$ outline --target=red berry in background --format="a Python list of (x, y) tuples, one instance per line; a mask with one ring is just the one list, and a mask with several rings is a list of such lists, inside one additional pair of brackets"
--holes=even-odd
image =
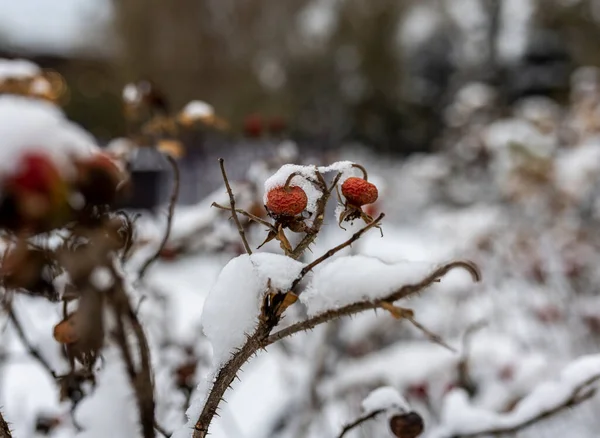
[(21, 158), (17, 167), (16, 173), (6, 179), (5, 186), (9, 191), (16, 192), (24, 192), (51, 193), (52, 187), (62, 180), (59, 172), (49, 157), (45, 154), (38, 152), (30, 152), (24, 154)]
[(258, 115), (254, 114), (246, 117), (244, 121), (244, 132), (246, 136), (252, 138), (256, 138), (261, 137), (264, 129), (263, 122), (262, 118)]
[(352, 205), (359, 207), (368, 204), (374, 203), (378, 198), (378, 190), (376, 186), (362, 178), (355, 177), (347, 178), (342, 185), (342, 193), (348, 202)]
[(281, 216), (292, 217), (301, 214), (307, 206), (308, 200), (307, 196), (303, 189), (297, 186), (287, 188), (283, 187), (274, 188), (267, 193), (267, 199), (266, 208), (272, 213), (277, 216)]
[(429, 393), (429, 389), (428, 385), (425, 381), (424, 383), (420, 383), (414, 384), (408, 387), (408, 391), (407, 391), (409, 396), (414, 398), (423, 400), (428, 398)]
[(273, 135), (278, 135), (282, 133), (286, 130), (286, 124), (284, 119), (280, 117), (274, 117), (269, 120), (268, 124), (268, 128), (269, 132)]

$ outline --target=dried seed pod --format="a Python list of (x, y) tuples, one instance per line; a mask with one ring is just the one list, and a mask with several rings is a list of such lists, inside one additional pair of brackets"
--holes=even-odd
[(98, 153), (88, 159), (78, 163), (78, 171), (77, 186), (87, 203), (93, 205), (110, 205), (114, 203), (117, 198), (119, 190), (119, 184), (124, 180), (124, 176), (122, 172), (108, 154)]
[(267, 195), (267, 202), (266, 207), (274, 216), (293, 217), (299, 215), (306, 209), (308, 202), (307, 196), (303, 189), (297, 186), (290, 187), (278, 187), (270, 190)]
[(390, 418), (389, 423), (390, 429), (396, 438), (416, 438), (424, 431), (424, 425), (422, 417), (415, 412), (410, 412), (403, 414), (395, 415)]
[(357, 207), (374, 203), (378, 198), (378, 190), (376, 186), (364, 179), (356, 177), (347, 178), (342, 185), (342, 192), (348, 203)]

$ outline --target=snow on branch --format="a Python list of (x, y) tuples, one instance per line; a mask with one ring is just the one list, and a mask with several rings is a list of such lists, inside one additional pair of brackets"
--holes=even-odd
[(534, 389), (530, 394), (520, 401), (513, 411), (506, 413), (496, 413), (471, 405), (467, 393), (461, 389), (457, 389), (448, 394), (444, 402), (441, 424), (430, 433), (429, 438), (450, 438), (456, 436), (460, 436), (464, 438), (480, 436), (499, 435), (513, 433), (525, 428), (574, 406), (592, 397), (597, 389), (590, 386), (600, 379), (600, 354), (580, 357), (567, 366), (556, 380), (543, 383)]

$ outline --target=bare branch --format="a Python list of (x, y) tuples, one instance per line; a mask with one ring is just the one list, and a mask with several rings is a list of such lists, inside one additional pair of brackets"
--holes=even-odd
[(139, 279), (143, 278), (148, 268), (159, 258), (161, 253), (168, 241), (171, 231), (174, 212), (179, 194), (180, 184), (180, 171), (176, 160), (170, 154), (165, 154), (166, 159), (168, 160), (172, 167), (174, 179), (173, 187), (169, 203), (166, 228), (163, 238), (157, 250), (144, 264), (140, 270), (139, 275)]
[(292, 284), (290, 290), (294, 289), (304, 277), (308, 273), (318, 265), (334, 255), (338, 252), (347, 247), (357, 240), (366, 232), (370, 229), (377, 226), (380, 221), (384, 218), (385, 214), (381, 213), (376, 219), (352, 235), (348, 240), (337, 246), (331, 249), (321, 256), (303, 268), (298, 276)]
[(252, 251), (249, 245), (246, 237), (245, 232), (239, 220), (235, 206), (235, 199), (229, 183), (224, 165), (224, 159), (219, 157), (219, 163), (221, 170), (222, 176), (229, 196), (230, 204), (230, 209), (233, 218), (237, 226), (240, 237), (242, 241), (247, 254), (251, 255)]
[(9, 427), (7, 423), (3, 417), (1, 411), (0, 413), (0, 438), (12, 438), (12, 436)]
[(412, 285), (408, 285), (403, 287), (384, 298), (371, 301), (369, 300), (350, 304), (341, 308), (327, 311), (306, 320), (293, 324), (270, 335), (267, 340), (266, 345), (269, 345), (279, 340), (299, 332), (309, 330), (318, 325), (336, 318), (355, 314), (363, 311), (382, 307), (382, 303), (386, 302), (391, 303), (415, 294), (423, 290), (435, 282), (450, 271), (456, 268), (461, 268), (466, 270), (471, 274), (474, 281), (478, 283), (481, 279), (481, 275), (478, 268), (473, 262), (467, 261), (455, 261), (444, 265), (437, 269), (419, 283)]
[(338, 436), (338, 438), (343, 438), (346, 433), (359, 426), (365, 422), (375, 418), (378, 415), (386, 411), (384, 410), (377, 410), (362, 416), (357, 419), (351, 423), (344, 426), (342, 430)]
[[(266, 226), (272, 229), (274, 228), (272, 224), (265, 220), (241, 209), (235, 209), (236, 212), (245, 216), (249, 219)], [(230, 207), (226, 207), (219, 204), (215, 202), (214, 201), (211, 205), (211, 206), (224, 210), (231, 211)]]
[(57, 379), (57, 375), (50, 365), (37, 349), (30, 343), (26, 336), (22, 326), (13, 309), (11, 305), (8, 303), (4, 306), (12, 323), (21, 341), (28, 351), (30, 355), (34, 357), (43, 368), (51, 375), (53, 379)]

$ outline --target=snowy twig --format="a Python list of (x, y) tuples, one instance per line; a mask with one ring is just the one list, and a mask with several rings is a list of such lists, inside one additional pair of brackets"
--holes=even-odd
[(477, 323), (473, 324), (468, 327), (463, 336), (461, 352), (461, 357), (457, 365), (458, 371), (458, 386), (463, 388), (472, 396), (475, 392), (475, 387), (470, 376), (469, 367), (470, 342), (474, 333), (483, 328), (485, 324), (482, 320)]
[(266, 342), (267, 346), (279, 340), (299, 332), (309, 330), (320, 324), (339, 317), (351, 315), (367, 310), (381, 308), (384, 302), (391, 303), (396, 301), (418, 293), (437, 281), (441, 277), (453, 269), (458, 268), (462, 268), (468, 271), (472, 276), (474, 281), (479, 282), (481, 277), (478, 267), (472, 262), (468, 261), (454, 261), (440, 267), (420, 282), (413, 285), (407, 285), (392, 293), (387, 297), (371, 301), (367, 300), (350, 304), (340, 308), (326, 311), (306, 320), (293, 324), (270, 335)]
[(228, 179), (224, 165), (224, 159), (219, 157), (219, 163), (223, 179), (229, 196), (230, 206), (230, 211), (238, 229), (239, 234), (242, 241), (247, 254), (251, 255), (252, 251), (249, 245), (246, 237), (245, 232), (239, 220), (235, 206), (235, 199), (229, 183)]
[(378, 415), (385, 412), (385, 409), (381, 409), (369, 413), (364, 415), (360, 417), (354, 421), (344, 426), (342, 430), (338, 436), (338, 438), (342, 438), (350, 431), (365, 422), (375, 418)]
[(139, 279), (143, 278), (148, 268), (159, 258), (162, 251), (167, 243), (170, 236), (175, 207), (176, 206), (179, 193), (180, 183), (180, 172), (179, 167), (175, 158), (168, 154), (164, 154), (166, 158), (172, 166), (174, 181), (171, 196), (169, 202), (166, 229), (163, 238), (157, 250), (143, 265), (139, 272)]
[(9, 427), (7, 423), (3, 417), (1, 411), (0, 413), (0, 438), (12, 438), (12, 436)]
[(355, 233), (347, 240), (341, 244), (331, 249), (321, 256), (303, 268), (299, 275), (292, 284), (290, 289), (293, 290), (305, 276), (307, 274), (318, 265), (334, 255), (343, 249), (349, 246), (356, 241), (366, 232), (371, 228), (376, 227), (380, 221), (384, 218), (385, 214), (381, 213), (376, 219)]
[(22, 326), (13, 309), (11, 305), (7, 303), (5, 307), (8, 314), (9, 318), (13, 324), (19, 337), (31, 356), (33, 356), (48, 373), (55, 379), (57, 378), (57, 375), (48, 362), (43, 357), (39, 351), (30, 343), (26, 336)]
[(311, 227), (307, 230), (306, 234), (289, 256), (297, 260), (301, 257), (304, 252), (315, 240), (323, 224), (325, 213), (325, 208), (333, 190), (337, 185), (343, 173), (338, 173), (334, 179), (332, 185), (328, 187), (321, 173), (317, 171), (316, 174), (318, 179), (315, 183), (319, 185), (319, 190), (322, 192), (322, 196), (317, 200), (316, 205), (315, 217)]

